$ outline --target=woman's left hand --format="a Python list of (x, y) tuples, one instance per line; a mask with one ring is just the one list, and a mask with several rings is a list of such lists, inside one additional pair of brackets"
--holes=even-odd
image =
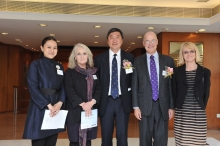
[(94, 102), (96, 101), (92, 100), (88, 102), (85, 102), (85, 103), (82, 107), (84, 111), (91, 110), (93, 105), (96, 103)]

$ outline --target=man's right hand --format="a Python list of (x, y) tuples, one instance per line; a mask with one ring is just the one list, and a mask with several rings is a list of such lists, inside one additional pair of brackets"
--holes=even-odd
[(141, 112), (139, 108), (135, 108), (134, 110), (134, 114), (137, 119), (140, 120), (141, 120), (142, 116), (141, 118)]

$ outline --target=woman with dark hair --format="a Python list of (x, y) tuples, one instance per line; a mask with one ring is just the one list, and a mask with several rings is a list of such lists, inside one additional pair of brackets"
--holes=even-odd
[(92, 109), (96, 109), (100, 99), (101, 93), (99, 82), (99, 80), (96, 75), (97, 68), (94, 68), (92, 54), (89, 48), (83, 44), (77, 44), (73, 49), (70, 56), (68, 65), (69, 69), (67, 69), (65, 76), (65, 89), (68, 101), (66, 102), (68, 111), (67, 120), (67, 129), (70, 143), (69, 146), (91, 146), (91, 140), (96, 138), (97, 134), (97, 127), (86, 129), (80, 129), (81, 121), (81, 111), (85, 111), (86, 116), (90, 116), (92, 113)]
[(63, 83), (64, 74), (64, 70), (63, 66), (54, 60), (52, 59), (57, 55), (58, 49), (57, 42), (55, 38), (49, 36), (43, 39), (42, 43), (41, 48), (43, 55), (40, 59), (32, 62), (29, 68), (27, 79), (29, 92), (31, 97), (28, 109), (23, 138), (32, 140), (32, 146), (55, 146), (56, 144), (58, 133), (66, 130), (64, 129), (59, 129), (41, 130), (41, 127), (45, 111), (49, 108), (51, 117), (56, 116), (65, 101), (65, 95)]

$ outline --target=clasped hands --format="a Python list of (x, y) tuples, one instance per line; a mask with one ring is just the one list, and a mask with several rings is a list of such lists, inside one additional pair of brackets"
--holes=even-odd
[(92, 115), (92, 107), (96, 102), (93, 98), (92, 100), (88, 102), (84, 102), (78, 105), (82, 107), (82, 108), (85, 112), (85, 116), (88, 117)]
[(52, 117), (53, 117), (59, 112), (61, 107), (63, 103), (60, 101), (58, 102), (52, 106), (53, 105), (49, 104), (47, 106), (50, 111), (50, 114), (48, 114)]

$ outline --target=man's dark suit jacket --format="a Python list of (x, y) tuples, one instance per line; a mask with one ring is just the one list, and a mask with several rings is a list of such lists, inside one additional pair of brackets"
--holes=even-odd
[[(148, 55), (144, 54), (135, 59), (134, 64), (134, 70), (132, 82), (132, 99), (133, 107), (139, 107), (141, 111), (141, 114), (145, 116), (149, 116), (151, 113), (153, 99), (152, 101), (152, 92), (151, 81), (149, 75), (147, 60), (147, 56)], [(166, 66), (169, 67), (173, 68), (174, 66), (174, 61), (171, 57), (163, 55), (158, 53), (159, 57), (159, 102), (164, 121), (165, 120), (169, 119), (168, 110), (170, 109), (174, 109), (173, 100), (172, 94), (171, 81), (170, 77), (166, 77), (165, 79), (161, 72), (164, 71)]]
[[(99, 107), (99, 115), (102, 116), (106, 113), (105, 112), (109, 96), (108, 98), (108, 96), (110, 80), (110, 75), (109, 56), (109, 50), (99, 55), (95, 58), (95, 67), (99, 68), (97, 73), (101, 84), (101, 95)], [(121, 66), (120, 79), (121, 95), (123, 106), (125, 112), (128, 113), (130, 112), (132, 108), (131, 99), (131, 90), (129, 91), (127, 90), (131, 89), (131, 87), (132, 73), (128, 74), (126, 74), (125, 69), (121, 68), (123, 67), (123, 60), (125, 59), (129, 61), (133, 64), (134, 57), (133, 55), (122, 50), (121, 51)]]
[[(209, 69), (205, 68), (204, 68), (198, 64), (194, 85), (194, 92), (195, 96), (198, 100), (199, 104), (202, 109), (205, 109), (208, 101), (210, 90), (210, 77), (211, 73)], [(181, 109), (184, 102), (187, 91), (186, 69), (186, 66), (185, 64), (174, 69), (174, 72), (172, 81), (173, 83), (173, 92), (174, 102), (175, 108), (177, 108)]]

